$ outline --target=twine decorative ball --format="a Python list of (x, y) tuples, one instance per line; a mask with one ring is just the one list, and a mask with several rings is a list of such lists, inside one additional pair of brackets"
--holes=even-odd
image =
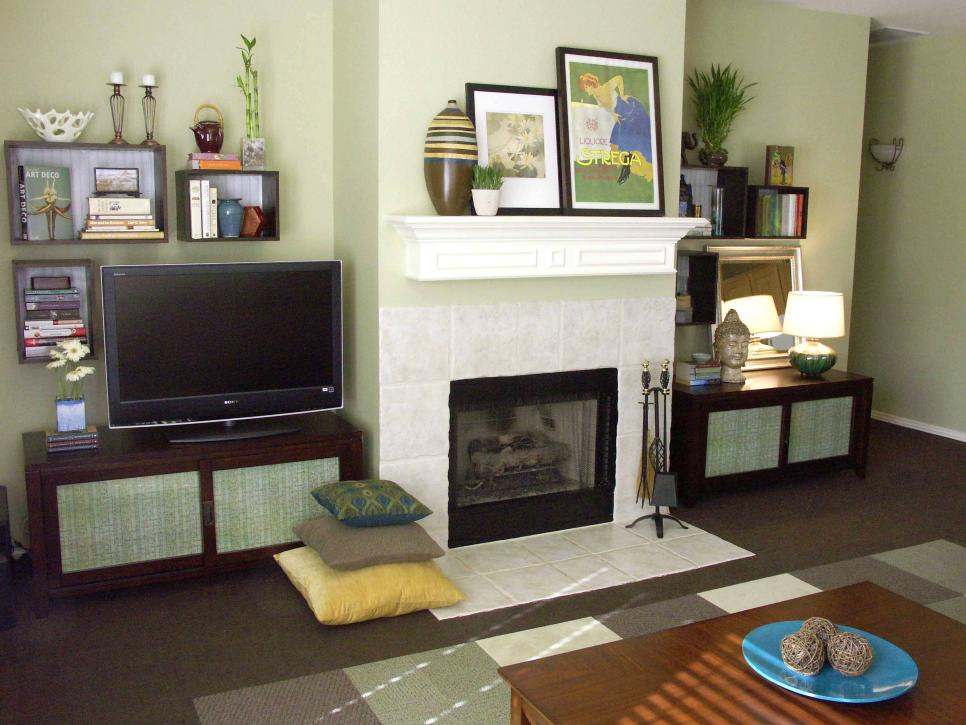
[(780, 650), (783, 661), (790, 668), (802, 674), (809, 675), (815, 675), (821, 670), (825, 663), (825, 645), (816, 635), (799, 631), (782, 638), (780, 645)]
[(863, 674), (870, 667), (873, 657), (873, 649), (865, 638), (850, 632), (838, 632), (830, 637), (827, 643), (827, 649), (828, 661), (835, 670), (846, 676), (857, 676)]
[(815, 634), (822, 642), (827, 642), (830, 636), (834, 635), (837, 631), (834, 624), (828, 619), (821, 617), (811, 617), (803, 622), (799, 632)]

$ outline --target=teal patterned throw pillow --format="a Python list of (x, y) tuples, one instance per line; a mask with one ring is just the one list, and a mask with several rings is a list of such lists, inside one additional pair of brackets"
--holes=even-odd
[(360, 480), (358, 481), (343, 481), (324, 484), (312, 491), (313, 497), (336, 518), (353, 527), (369, 527), (402, 524), (419, 520), (433, 512), (396, 483), (386, 480)]

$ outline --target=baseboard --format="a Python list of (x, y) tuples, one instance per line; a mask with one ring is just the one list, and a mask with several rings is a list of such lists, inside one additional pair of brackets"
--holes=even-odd
[(966, 442), (966, 432), (956, 430), (933, 425), (910, 419), (878, 411), (873, 410), (871, 416), (873, 419), (897, 425), (956, 440)]

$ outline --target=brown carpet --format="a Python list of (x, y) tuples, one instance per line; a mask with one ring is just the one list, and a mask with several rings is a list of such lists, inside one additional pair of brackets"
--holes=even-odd
[(318, 626), (296, 592), (275, 565), (203, 579), (56, 601), (48, 618), (36, 621), (29, 611), (29, 582), (17, 582), (18, 626), (0, 634), (0, 720), (15, 723), (131, 722), (148, 723), (196, 722), (194, 698), (346, 668), (494, 635), (583, 617), (603, 615), (779, 573), (811, 568), (938, 539), (966, 545), (966, 444), (874, 421), (868, 477), (861, 481), (848, 472), (825, 474), (795, 482), (711, 495), (681, 514), (690, 522), (756, 554), (752, 557), (677, 575), (441, 622), (427, 612), (336, 628)]

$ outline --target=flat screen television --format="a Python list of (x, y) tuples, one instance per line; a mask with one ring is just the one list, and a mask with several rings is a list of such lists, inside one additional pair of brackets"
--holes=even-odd
[(343, 407), (342, 306), (341, 262), (334, 261), (193, 264), (114, 265), (100, 267), (109, 421), (110, 427), (177, 426), (166, 431), (172, 443), (251, 437), (295, 431), (298, 426), (277, 417)]

